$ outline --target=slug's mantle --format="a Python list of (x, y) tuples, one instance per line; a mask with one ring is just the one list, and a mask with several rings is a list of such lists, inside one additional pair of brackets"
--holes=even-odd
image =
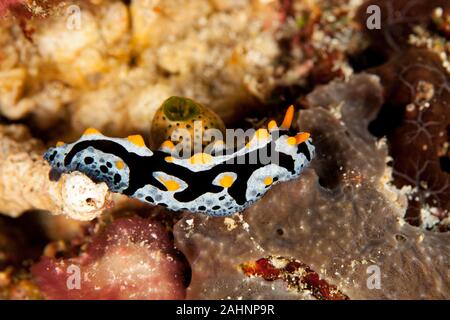
[(82, 137), (76, 142), (69, 144), (60, 143), (54, 148), (49, 149), (44, 156), (53, 168), (60, 173), (78, 171), (84, 173), (95, 181), (106, 182), (110, 190), (153, 204), (161, 205), (175, 211), (186, 210), (193, 212), (202, 212), (214, 216), (223, 216), (232, 214), (243, 210), (262, 197), (272, 185), (296, 178), (311, 161), (315, 153), (309, 133), (299, 133), (294, 136), (289, 136), (288, 132), (294, 116), (294, 109), (292, 105), (287, 111), (282, 124), (278, 127), (275, 121), (270, 121), (267, 129), (258, 129), (246, 145), (234, 152), (223, 152), (219, 156), (214, 150), (211, 154), (198, 152), (187, 159), (173, 156), (172, 151), (175, 147), (171, 141), (164, 142), (159, 150), (154, 152), (147, 148), (143, 139), (139, 134), (123, 138), (110, 138), (91, 128), (86, 130)]

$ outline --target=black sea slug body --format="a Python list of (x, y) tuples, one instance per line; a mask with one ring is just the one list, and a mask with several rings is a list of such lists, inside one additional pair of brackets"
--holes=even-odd
[(287, 111), (282, 124), (278, 126), (274, 120), (270, 121), (267, 128), (258, 129), (246, 145), (229, 153), (225, 150), (221, 154), (197, 153), (187, 158), (173, 156), (174, 143), (168, 141), (164, 142), (159, 150), (153, 151), (146, 147), (144, 140), (140, 135), (133, 135), (126, 138), (116, 138), (106, 137), (93, 128), (87, 129), (79, 140), (69, 144), (59, 143), (45, 153), (45, 158), (55, 170), (61, 173), (76, 171), (82, 172), (95, 181), (106, 183), (111, 191), (120, 193), (156, 205), (161, 205), (175, 211), (186, 210), (193, 212), (202, 212), (212, 216), (223, 216), (232, 214), (243, 210), (263, 196), (273, 184), (296, 178), (314, 157), (315, 149), (311, 141), (309, 133), (300, 133), (290, 136), (288, 131), (294, 116), (294, 109), (292, 105)]

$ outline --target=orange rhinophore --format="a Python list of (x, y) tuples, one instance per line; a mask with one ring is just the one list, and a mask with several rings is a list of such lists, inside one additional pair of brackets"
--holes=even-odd
[(294, 108), (292, 104), (287, 110), (283, 121), (281, 125), (281, 129), (288, 130), (290, 127), (292, 123), (294, 115)]
[(306, 141), (310, 138), (310, 133), (306, 132), (303, 132), (299, 133), (295, 136), (296, 144), (298, 144), (302, 143)]

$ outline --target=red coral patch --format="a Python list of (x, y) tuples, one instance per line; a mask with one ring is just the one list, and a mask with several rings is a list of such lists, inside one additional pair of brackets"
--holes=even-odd
[[(280, 279), (288, 283), (289, 287), (301, 291), (309, 290), (316, 299), (325, 300), (345, 300), (350, 299), (344, 294), (338, 290), (336, 286), (329, 284), (326, 280), (320, 279), (319, 275), (307, 265), (295, 260), (289, 260), (281, 258), (276, 258), (270, 257), (268, 258), (262, 258), (254, 262), (245, 263), (240, 266), (246, 276), (258, 276), (268, 281), (272, 281)], [(275, 267), (273, 263), (274, 260), (280, 261), (283, 265), (279, 267)]]
[(102, 232), (94, 237), (85, 252), (74, 258), (57, 260), (45, 257), (38, 263), (33, 266), (31, 270), (35, 280), (46, 299), (182, 299), (185, 295), (184, 264), (173, 249), (171, 240), (164, 226), (158, 222), (136, 217), (119, 219), (115, 221)]

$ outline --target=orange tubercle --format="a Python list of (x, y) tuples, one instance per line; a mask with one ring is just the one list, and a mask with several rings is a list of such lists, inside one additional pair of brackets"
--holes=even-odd
[(269, 131), (271, 131), (277, 128), (277, 124), (275, 120), (271, 120), (270, 122), (269, 120), (268, 127)]
[(266, 186), (268, 186), (272, 184), (273, 182), (273, 178), (271, 176), (267, 176), (264, 180), (265, 181), (263, 181)]
[(128, 141), (129, 141), (135, 145), (139, 147), (144, 147), (145, 145), (145, 143), (143, 137), (140, 135), (131, 135), (127, 137)]
[(89, 128), (85, 130), (83, 134), (84, 135), (88, 135), (101, 134), (97, 129), (93, 128)]
[(179, 183), (174, 180), (166, 180), (162, 177), (159, 178), (159, 179), (164, 185), (168, 191), (177, 191), (180, 187)]
[(233, 177), (229, 175), (226, 175), (222, 177), (219, 182), (222, 187), (227, 188), (231, 187), (234, 181)]
[(164, 141), (161, 145), (161, 148), (166, 148), (171, 149), (175, 147), (175, 146), (172, 141), (168, 140)]
[(211, 163), (212, 159), (212, 156), (206, 153), (197, 153), (199, 154), (194, 154), (190, 159), (190, 163), (194, 165), (198, 164), (202, 165)]
[(261, 128), (257, 130), (256, 129), (255, 136), (259, 141), (264, 140), (268, 138), (269, 138), (269, 132), (265, 129)]
[(124, 168), (124, 162), (119, 160), (119, 161), (116, 162), (116, 168), (120, 170)]

